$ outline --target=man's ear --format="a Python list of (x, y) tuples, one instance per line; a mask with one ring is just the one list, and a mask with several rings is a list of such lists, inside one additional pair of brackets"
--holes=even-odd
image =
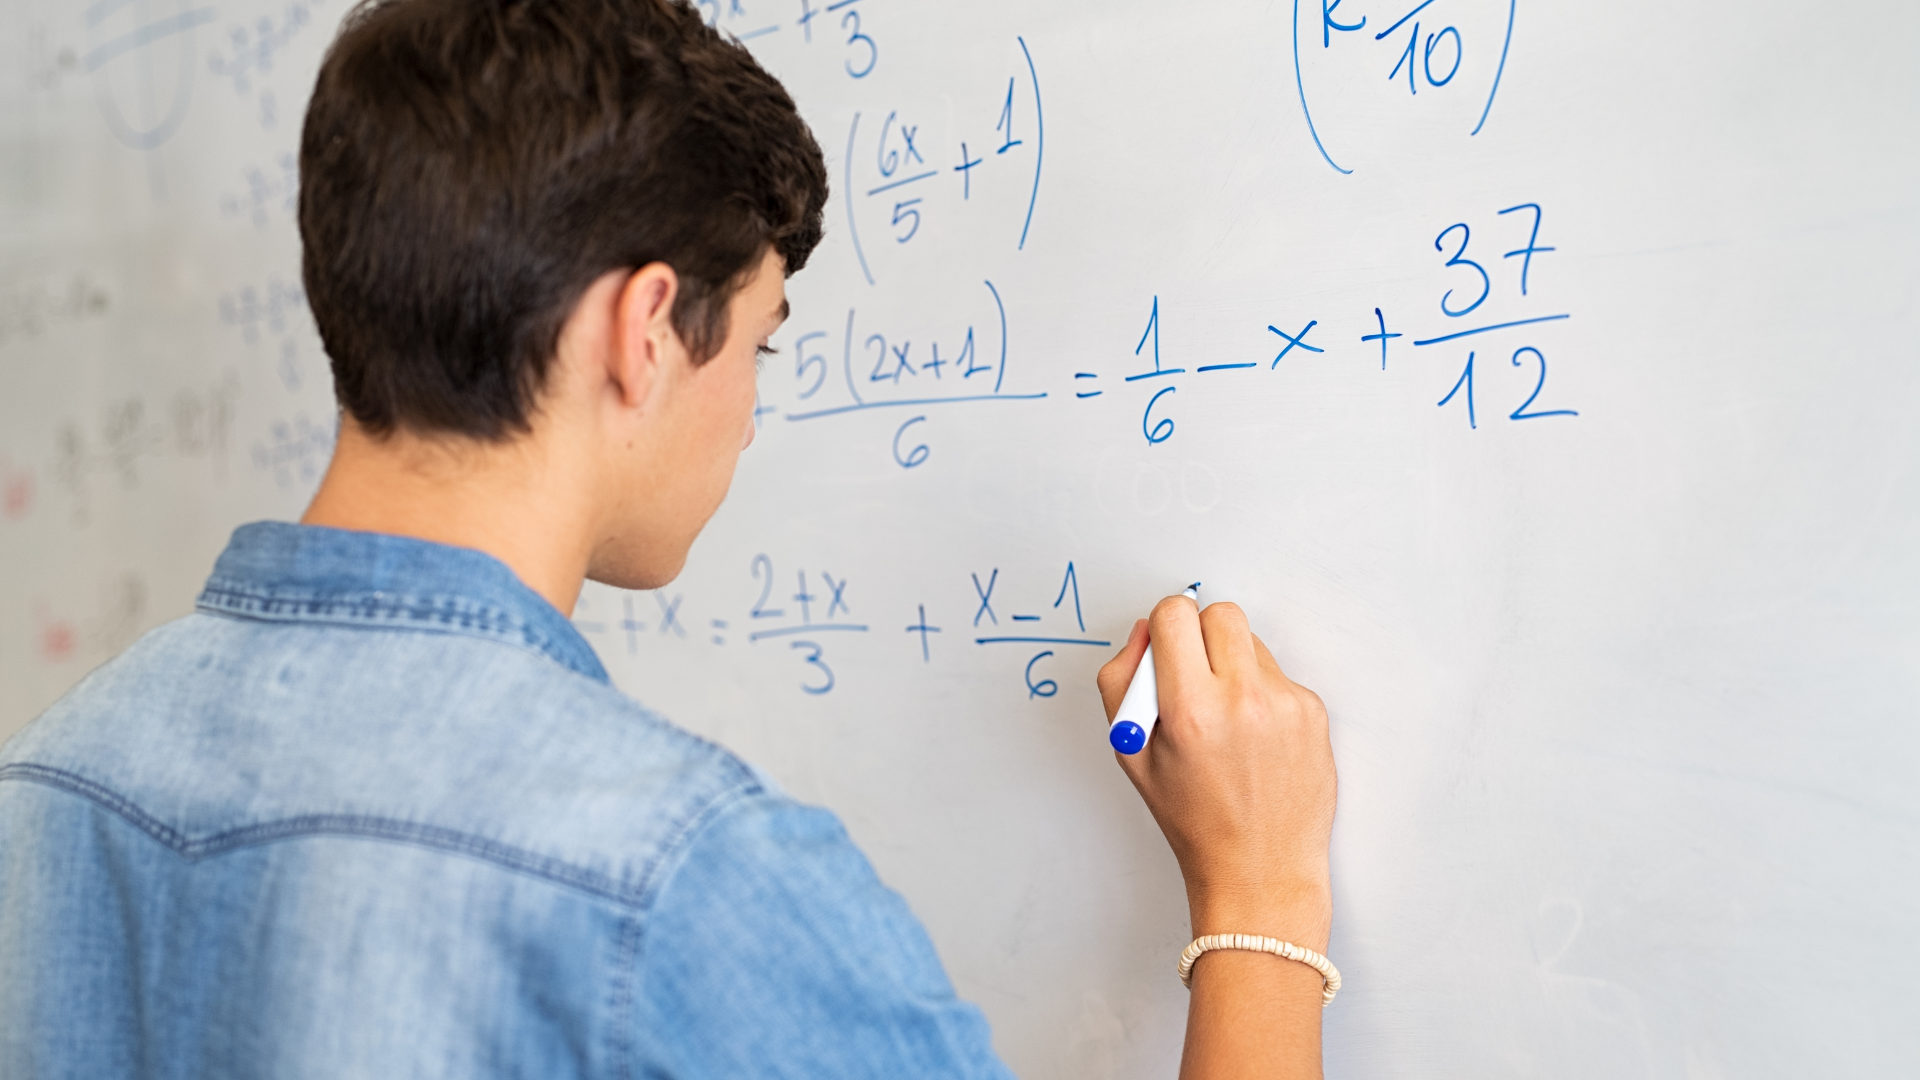
[(665, 263), (654, 261), (629, 275), (616, 298), (609, 378), (622, 406), (641, 409), (660, 385), (669, 365), (686, 351), (670, 319), (678, 291), (677, 273)]

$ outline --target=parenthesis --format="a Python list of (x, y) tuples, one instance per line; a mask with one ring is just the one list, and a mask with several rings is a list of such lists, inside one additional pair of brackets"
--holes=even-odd
[(843, 175), (843, 183), (847, 196), (847, 212), (849, 232), (864, 275), (870, 286), (875, 284), (875, 280), (869, 268), (858, 236), (854, 210), (854, 190), (851, 181), (851, 169), (860, 113), (856, 111), (853, 116), (847, 145)]
[(1008, 325), (1004, 304), (1000, 295), (991, 281), (987, 280), (985, 284), (994, 298), (998, 312), (1001, 335), (1001, 349), (994, 390), (995, 395), (999, 393), (1003, 381), (1008, 353)]
[(855, 309), (849, 308), (843, 347), (843, 373), (850, 393), (856, 404), (861, 405), (865, 404), (858, 391), (852, 376), (850, 359), (855, 315)]
[(1044, 113), (1035, 65), (1023, 37), (1016, 37), (1028, 65), (1035, 98), (1037, 138), (1035, 171), (1033, 187), (1018, 250), (1024, 250), (1037, 200), (1044, 157), (1045, 134), (1044, 129)]
[(1470, 136), (1477, 135), (1484, 126), (1498, 91), (1510, 47), (1513, 28), (1517, 12), (1517, 0), (1510, 0), (1509, 21), (1495, 78), (1483, 113), (1475, 128), (1470, 132)]
[(1299, 55), (1299, 36), (1298, 31), (1299, 9), (1299, 0), (1294, 0), (1292, 33), (1294, 66), (1296, 70), (1296, 83), (1304, 115), (1316, 147), (1330, 166), (1342, 174), (1351, 174), (1352, 170), (1339, 166), (1331, 157), (1318, 135), (1307, 100)]

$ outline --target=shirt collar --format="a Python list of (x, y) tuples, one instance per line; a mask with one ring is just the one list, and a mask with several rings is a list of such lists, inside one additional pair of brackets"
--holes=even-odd
[(603, 683), (610, 681), (596, 654), (569, 620), (497, 559), (479, 551), (400, 536), (261, 521), (236, 529), (197, 602), (202, 611), (263, 620), (400, 628), (492, 638), (531, 649), (578, 673)]

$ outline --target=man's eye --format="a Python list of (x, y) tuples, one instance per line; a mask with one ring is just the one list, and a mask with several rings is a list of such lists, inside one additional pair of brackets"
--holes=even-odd
[(763, 369), (765, 359), (770, 356), (776, 355), (778, 350), (766, 344), (761, 344), (756, 347), (755, 362), (756, 360), (756, 370)]

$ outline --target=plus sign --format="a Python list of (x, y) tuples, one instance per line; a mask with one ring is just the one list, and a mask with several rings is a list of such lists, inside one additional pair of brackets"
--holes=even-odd
[(619, 626), (626, 632), (630, 654), (637, 654), (637, 647), (638, 633), (645, 629), (644, 624), (635, 620), (632, 595), (623, 596), (625, 616)]
[(1375, 312), (1380, 329), (1379, 333), (1371, 335), (1364, 335), (1361, 339), (1363, 343), (1378, 340), (1381, 344), (1381, 361), (1382, 371), (1386, 370), (1387, 362), (1387, 344), (1390, 339), (1404, 336), (1400, 333), (1389, 333), (1386, 329), (1384, 318), (1380, 308), (1376, 307)]
[(919, 620), (917, 624), (906, 628), (906, 632), (913, 633), (919, 633), (922, 638), (923, 662), (930, 662), (930, 653), (927, 634), (941, 632), (941, 628), (928, 626), (924, 611), (924, 605), (918, 605)]
[(982, 163), (982, 159), (974, 159), (969, 157), (966, 144), (962, 141), (960, 154), (962, 164), (954, 166), (954, 170), (963, 173), (963, 201), (970, 200), (970, 173), (973, 168)]
[(809, 593), (805, 584), (805, 571), (799, 571), (799, 590), (792, 598), (801, 604), (803, 615), (803, 624), (810, 624), (810, 603), (817, 598), (814, 594)]

